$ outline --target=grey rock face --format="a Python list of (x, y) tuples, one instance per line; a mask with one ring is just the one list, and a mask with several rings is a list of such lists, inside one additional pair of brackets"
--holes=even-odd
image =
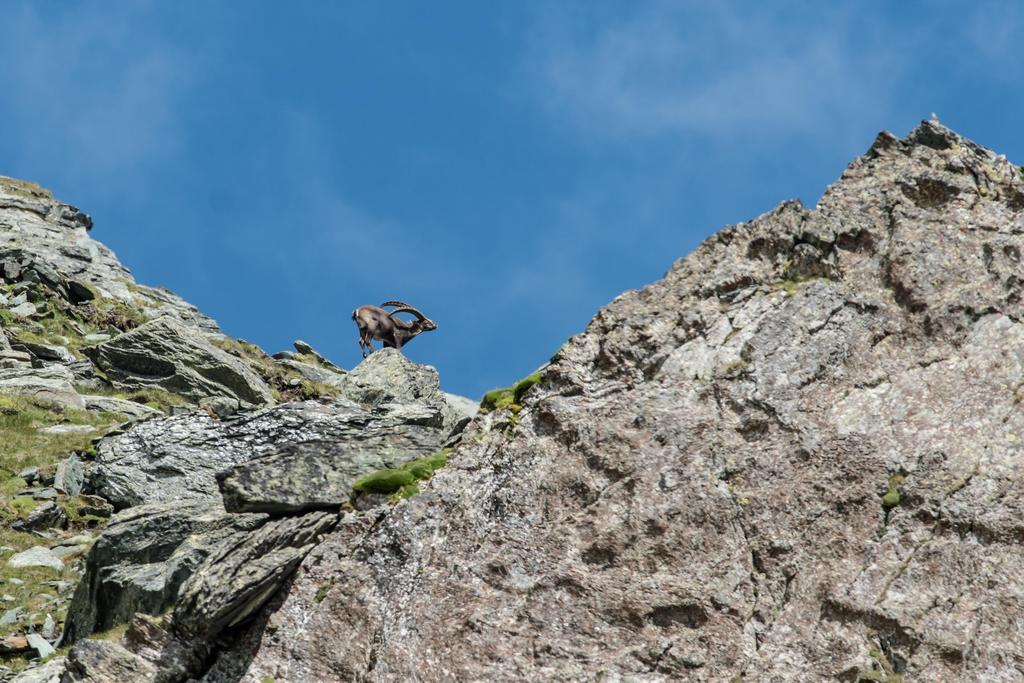
[(289, 589), (205, 679), (255, 682), (271, 671), (278, 680), (734, 680), (853, 680), (903, 674), (906, 680), (1019, 680), (1021, 598), (1024, 417), (1019, 405), (1024, 367), (1024, 309), (1020, 261), (1024, 248), (1024, 176), (1018, 166), (928, 121), (902, 141), (886, 133), (830, 187), (812, 212), (791, 201), (757, 219), (721, 230), (654, 284), (618, 297), (558, 353), (512, 423), (501, 410), (471, 423), (459, 447), (420, 495), (395, 507), (385, 519), (351, 516), (309, 555)]
[(258, 457), (217, 474), (217, 481), (227, 510), (233, 512), (262, 512), (278, 514), (317, 509), (336, 509), (350, 498), (352, 492), (351, 483), (361, 475), (396, 464), (384, 459), (380, 453), (366, 448), (359, 442), (341, 442), (319, 441), (293, 445)]
[(220, 542), (237, 533), (247, 534), (267, 520), (265, 515), (240, 514), (229, 515), (217, 504), (181, 502), (167, 505), (142, 505), (117, 514), (92, 546), (86, 559), (85, 572), (76, 589), (67, 617), (62, 639), (65, 644), (74, 642), (96, 631), (102, 631), (126, 622), (135, 612), (157, 614), (174, 604), (180, 586)]
[[(258, 455), (289, 445), (309, 441), (335, 441), (335, 454), (368, 463), (381, 462), (389, 467), (438, 450), (450, 431), (452, 415), (437, 385), (437, 372), (410, 362), (399, 354), (381, 354), (374, 367), (382, 372), (360, 371), (361, 366), (345, 377), (360, 382), (345, 387), (345, 395), (331, 402), (304, 402), (285, 404), (220, 420), (200, 412), (137, 423), (124, 433), (104, 439), (98, 445), (97, 463), (90, 480), (90, 489), (121, 507), (156, 501), (211, 499), (221, 497), (215, 478), (216, 473), (248, 461)], [(382, 376), (395, 378), (396, 384), (384, 386)]]
[(132, 331), (94, 347), (87, 347), (86, 352), (97, 366), (106, 373), (116, 388), (128, 390), (158, 388), (187, 397), (196, 402), (207, 396), (224, 396), (259, 405), (273, 402), (270, 390), (262, 379), (245, 363), (208, 342), (201, 334), (170, 316), (165, 316), (146, 323)]
[(228, 542), (222, 543), (184, 585), (174, 613), (175, 630), (184, 636), (201, 641), (241, 622), (256, 612), (293, 572), (295, 568), (319, 540), (318, 536), (333, 527), (337, 520), (337, 515), (325, 512), (313, 512), (301, 516), (280, 518), (269, 522), (251, 534), (233, 536)]
[(82, 398), (76, 392), (72, 383), (73, 375), (65, 368), (58, 365), (44, 368), (0, 368), (0, 394), (10, 394), (26, 396), (34, 399), (52, 402), (66, 407), (84, 409), (85, 404)]

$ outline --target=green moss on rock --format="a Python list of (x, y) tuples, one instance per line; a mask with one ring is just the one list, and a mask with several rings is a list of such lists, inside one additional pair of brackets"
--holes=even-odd
[(511, 386), (492, 390), (485, 394), (480, 405), (481, 413), (487, 413), (497, 410), (510, 409), (514, 412), (518, 412), (522, 398), (529, 389), (541, 382), (541, 373), (533, 373), (515, 383)]
[(385, 469), (373, 472), (358, 479), (353, 485), (353, 490), (369, 493), (393, 493), (402, 487), (415, 481), (415, 477), (412, 472), (402, 469)]
[(397, 468), (380, 470), (373, 472), (362, 477), (353, 484), (353, 490), (360, 492), (371, 493), (393, 494), (392, 502), (411, 497), (420, 491), (417, 482), (430, 479), (435, 471), (447, 465), (447, 458), (452, 449), (446, 448), (436, 453), (409, 461)]
[(900, 488), (905, 478), (903, 474), (894, 474), (889, 478), (888, 489), (882, 498), (882, 505), (884, 509), (888, 510), (897, 506), (901, 500), (901, 495)]

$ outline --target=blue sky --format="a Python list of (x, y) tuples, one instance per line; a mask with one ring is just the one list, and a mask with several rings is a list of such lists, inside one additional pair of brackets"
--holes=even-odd
[(531, 372), (617, 294), (653, 281), (709, 234), (797, 196), (810, 206), (881, 128), (901, 135), (935, 111), (942, 122), (1022, 163), (1024, 143), (1021, 133), (1024, 5), (1014, 2), (429, 2), (5, 2), (0, 38), (0, 174), (36, 180), (94, 216), (93, 236), (111, 246), (140, 282), (170, 287), (218, 320), (225, 331), (275, 352), (301, 337), (347, 368), (360, 360), (351, 309), (397, 297), (421, 308), (441, 326), (405, 347), (410, 358), (437, 366), (446, 389), (472, 396)]

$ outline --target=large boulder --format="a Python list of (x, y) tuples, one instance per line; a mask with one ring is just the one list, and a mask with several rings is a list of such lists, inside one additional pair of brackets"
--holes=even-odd
[(185, 502), (139, 506), (115, 515), (91, 548), (86, 558), (85, 572), (78, 585), (68, 611), (62, 642), (72, 643), (94, 632), (103, 631), (125, 622), (136, 612), (157, 614), (174, 605), (181, 585), (221, 542), (236, 534), (247, 535), (266, 521), (268, 516), (253, 514), (228, 514), (215, 502)]
[(183, 396), (195, 402), (210, 396), (225, 396), (256, 405), (273, 403), (271, 390), (255, 371), (243, 361), (215, 346), (195, 329), (170, 316), (163, 316), (102, 344), (83, 350), (119, 390), (134, 390), (156, 388)]
[[(373, 371), (361, 371), (366, 362), (344, 378), (348, 382), (341, 397), (327, 402), (306, 401), (281, 405), (221, 420), (199, 412), (136, 423), (124, 433), (103, 439), (98, 445), (96, 464), (91, 477), (91, 489), (121, 508), (148, 502), (220, 498), (215, 474), (284, 446), (309, 441), (330, 441), (336, 444), (331, 451), (338, 460), (338, 471), (353, 471), (365, 463), (368, 469), (391, 467), (438, 450), (455, 426), (454, 417), (438, 387), (436, 370), (414, 364), (398, 354), (386, 354), (372, 364)], [(381, 376), (393, 377), (395, 384), (385, 384)]]
[(288, 588), (207, 675), (205, 681), (314, 680), (835, 680), (1020, 680), (1024, 508), (1024, 413), (1020, 408), (1024, 358), (1024, 239), (1024, 178), (1017, 166), (929, 121), (904, 140), (885, 134), (830, 187), (812, 212), (793, 202), (712, 236), (657, 283), (619, 297), (559, 351), (539, 382), (513, 408), (498, 410), (472, 423), (449, 461), (420, 495), (397, 505), (382, 519), (367, 513), (344, 522), (309, 555)]

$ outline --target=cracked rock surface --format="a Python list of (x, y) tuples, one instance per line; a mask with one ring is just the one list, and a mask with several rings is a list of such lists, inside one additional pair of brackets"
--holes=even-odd
[[(335, 444), (332, 457), (346, 461), (341, 466), (359, 474), (382, 467), (391, 467), (438, 450), (458, 419), (438, 385), (438, 376), (434, 369), (412, 363), (397, 351), (376, 353), (346, 376), (342, 395), (333, 400), (288, 403), (219, 420), (202, 411), (137, 423), (123, 433), (103, 439), (98, 446), (97, 463), (91, 477), (91, 489), (120, 507), (163, 501), (221, 499), (216, 474), (283, 447), (309, 441), (329, 441)], [(318, 499), (317, 481), (304, 478), (307, 502)], [(270, 471), (288, 474), (276, 467)]]
[(205, 676), (205, 681), (394, 680), (769, 680), (878, 680), (901, 674), (911, 681), (1021, 681), (1024, 511), (1024, 329), (1020, 259), (1024, 244), (1024, 175), (1018, 167), (931, 121), (901, 140), (884, 132), (809, 211), (792, 201), (754, 220), (723, 229), (651, 286), (620, 296), (560, 350), (514, 416), (508, 409), (477, 419), (423, 493), (390, 509), (347, 516), (307, 558), (291, 583)]

